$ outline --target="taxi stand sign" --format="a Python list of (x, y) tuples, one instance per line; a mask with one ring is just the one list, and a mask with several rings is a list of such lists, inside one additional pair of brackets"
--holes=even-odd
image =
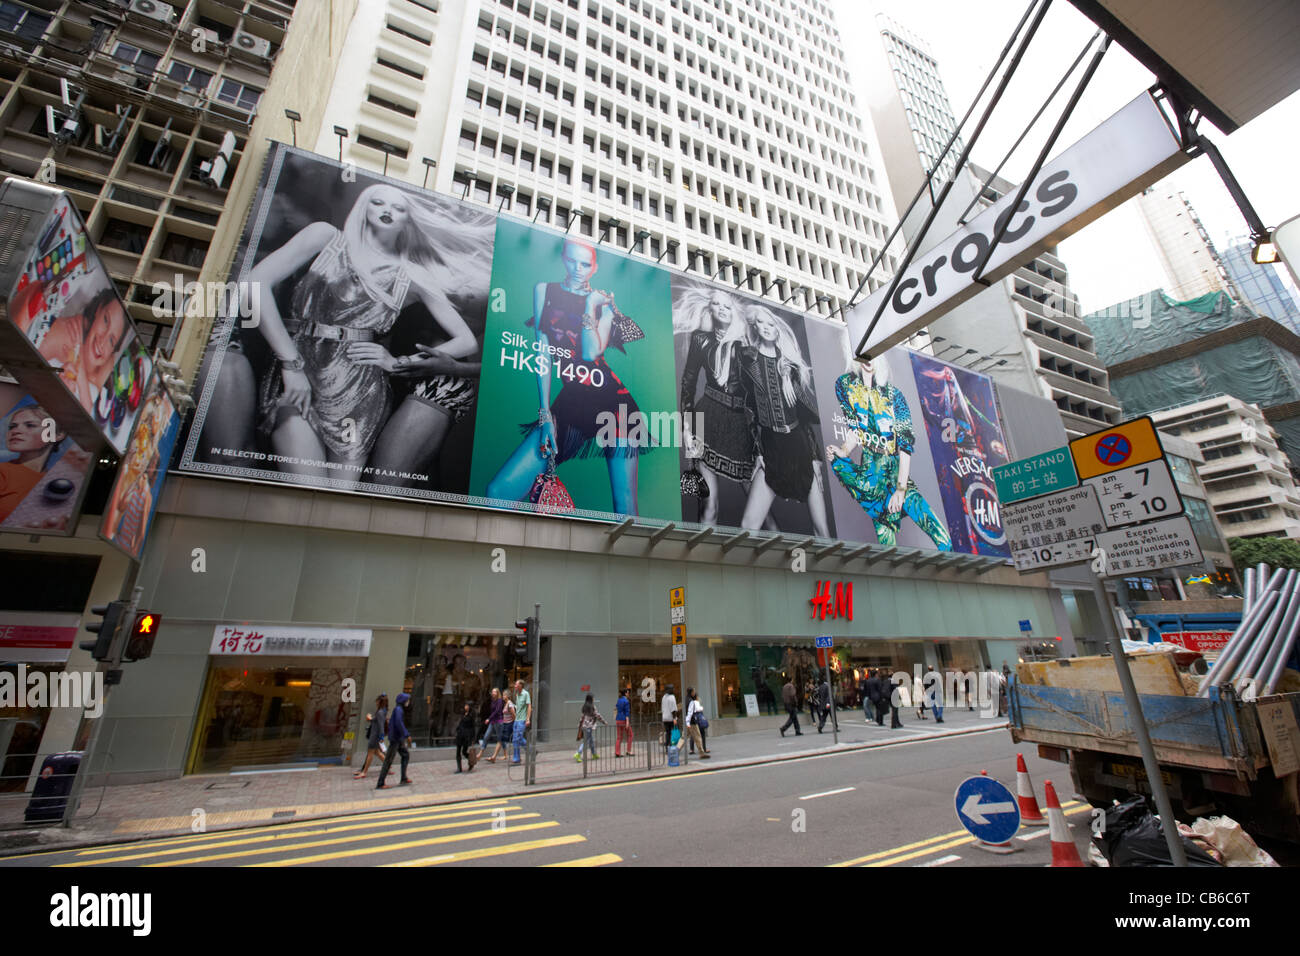
[(1003, 507), (1016, 502), (1075, 487), (1079, 481), (1068, 445), (1052, 451), (996, 466), (991, 470), (998, 498)]

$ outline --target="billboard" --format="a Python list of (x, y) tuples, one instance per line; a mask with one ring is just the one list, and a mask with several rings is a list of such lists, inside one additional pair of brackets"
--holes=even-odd
[(986, 377), (894, 349), (873, 363), (851, 361), (847, 329), (601, 244), (388, 180), (291, 147), (273, 145), (231, 275), (249, 309), (215, 323), (178, 467), (185, 472), (360, 493), (611, 520), (624, 516), (986, 554), (1006, 554), (987, 468), (1006, 459), (990, 381)]
[(0, 531), (27, 533), (71, 535), (75, 533), (79, 507), (95, 464), (95, 457), (80, 447), (35, 399), (17, 385), (0, 382), (0, 433), (4, 444), (0, 449)]
[(122, 301), (86, 233), (78, 211), (65, 193), (11, 179), (4, 184), (3, 204), (11, 214), (28, 219), (18, 270), (6, 272), (2, 287), (8, 323), (1, 323), (4, 365), (86, 448), (97, 449), (104, 441), (121, 455), (134, 423), (153, 366)]
[(102, 518), (100, 536), (135, 560), (140, 559), (157, 504), (161, 488), (180, 428), (180, 418), (159, 377), (155, 376), (145, 396), (129, 446), (121, 463)]

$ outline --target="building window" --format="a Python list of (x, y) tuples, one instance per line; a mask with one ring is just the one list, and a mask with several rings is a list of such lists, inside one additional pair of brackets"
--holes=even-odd
[(109, 219), (99, 240), (101, 245), (137, 254), (143, 253), (148, 239), (150, 227), (118, 219)]
[(164, 241), (160, 254), (160, 258), (169, 261), (196, 268), (201, 268), (207, 253), (209, 246), (207, 242), (188, 236), (177, 234), (169, 234)]
[(168, 71), (168, 76), (186, 88), (202, 92), (207, 89), (214, 75), (180, 61), (172, 61)]
[(140, 49), (125, 43), (118, 43), (113, 53), (113, 58), (135, 67), (136, 72), (143, 74), (150, 74), (155, 71), (160, 61), (160, 56)]
[(216, 99), (251, 113), (255, 110), (261, 95), (261, 91), (237, 82), (231, 79), (224, 79), (216, 92)]
[(26, 40), (35, 41), (41, 38), (52, 21), (50, 17), (37, 13), (9, 0), (0, 0), (0, 31), (16, 34)]

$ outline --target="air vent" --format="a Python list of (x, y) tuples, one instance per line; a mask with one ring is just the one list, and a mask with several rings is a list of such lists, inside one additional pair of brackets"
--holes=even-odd
[(29, 211), (12, 208), (6, 208), (0, 215), (0, 267), (8, 266), (15, 250), (21, 242), (31, 218)]

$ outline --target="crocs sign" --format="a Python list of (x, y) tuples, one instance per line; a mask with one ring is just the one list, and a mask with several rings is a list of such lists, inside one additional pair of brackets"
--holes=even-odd
[[(885, 283), (846, 316), (856, 354), (875, 356), (910, 337), (927, 324), (1081, 228), (1186, 162), (1178, 137), (1151, 95), (1145, 92), (1042, 168), (1016, 209), (1012, 207), (1016, 193), (1009, 193), (965, 226), (914, 259), (897, 283)], [(978, 280), (973, 276), (1001, 229), (1003, 233)]]

